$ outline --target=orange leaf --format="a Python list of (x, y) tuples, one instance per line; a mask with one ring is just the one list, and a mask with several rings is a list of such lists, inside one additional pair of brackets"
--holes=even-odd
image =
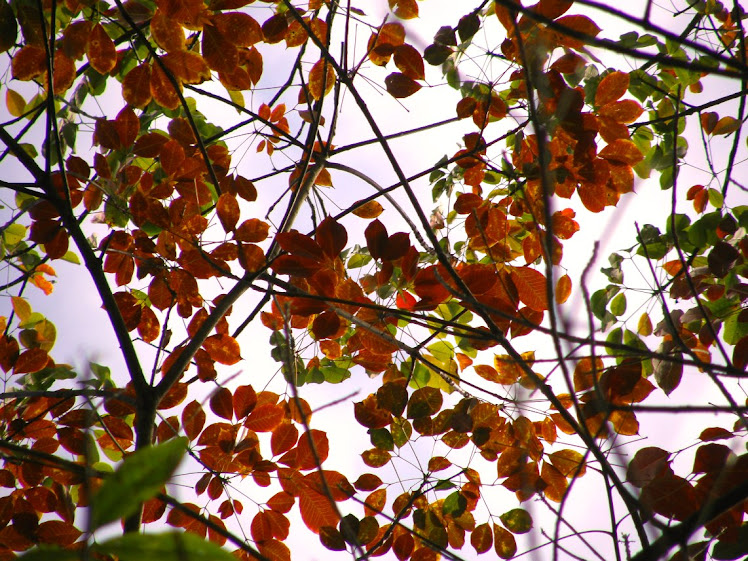
[(164, 65), (181, 83), (192, 84), (198, 84), (211, 79), (210, 68), (201, 55), (191, 51), (179, 51), (168, 53), (160, 58)]
[(299, 432), (296, 426), (288, 422), (280, 424), (273, 432), (271, 436), (271, 451), (274, 456), (284, 453), (293, 448), (296, 444), (298, 440)]
[(401, 19), (412, 19), (418, 17), (419, 12), (416, 0), (389, 0), (390, 8), (397, 17)]
[(226, 334), (216, 334), (207, 338), (203, 344), (203, 347), (214, 361), (227, 365), (231, 365), (236, 363), (241, 360), (240, 351), (240, 346), (234, 338)]
[[(327, 459), (329, 452), (329, 445), (327, 435), (325, 432), (311, 428), (310, 433), (302, 435), (299, 439), (296, 451), (296, 456), (297, 468), (300, 470), (308, 470), (317, 468)], [(309, 439), (310, 435), (314, 445), (314, 450), (310, 445)]]
[[(632, 123), (643, 113), (643, 109), (637, 101), (626, 99), (624, 100), (611, 102), (601, 107), (599, 113), (600, 116), (609, 118), (619, 123)], [(598, 93), (600, 91), (598, 87)]]
[(633, 166), (637, 164), (645, 158), (637, 146), (632, 141), (624, 139), (619, 139), (610, 143), (599, 152), (599, 157), (608, 160), (619, 162)]
[(249, 47), (264, 40), (263, 31), (259, 23), (253, 18), (246, 14), (238, 12), (216, 13), (212, 19), (215, 26), (219, 33), (223, 35), (228, 41), (239, 47)]
[[(602, 30), (588, 17), (581, 15), (568, 15), (555, 20), (555, 23), (568, 28), (574, 31), (594, 37)], [(581, 49), (584, 45), (584, 41), (563, 34), (559, 39), (559, 43), (563, 46), (575, 49)]]
[(722, 135), (726, 136), (736, 131), (741, 127), (742, 123), (740, 120), (733, 118), (735, 117), (726, 116), (718, 120), (709, 134), (716, 135)]
[(483, 378), (487, 380), (492, 382), (499, 383), (499, 377), (497, 373), (496, 369), (488, 365), (475, 365), (474, 368), (477, 374)]
[(308, 85), (309, 93), (314, 100), (319, 100), (331, 91), (335, 83), (335, 72), (331, 64), (323, 58), (316, 62), (309, 73)]
[(238, 227), (234, 233), (234, 239), (244, 242), (258, 243), (268, 238), (269, 226), (266, 222), (256, 218), (251, 218), (253, 219), (246, 220)]
[(216, 204), (216, 211), (222, 226), (227, 233), (234, 231), (239, 218), (240, 212), (239, 205), (234, 195), (227, 193), (220, 194), (220, 196)]
[(105, 75), (109, 73), (116, 66), (117, 60), (117, 55), (114, 43), (101, 24), (96, 24), (91, 31), (90, 37), (86, 51), (91, 66), (98, 72)]
[(381, 204), (375, 200), (371, 200), (353, 210), (353, 214), (361, 218), (368, 219), (373, 219), (379, 216), (384, 210)]
[(388, 92), (395, 98), (406, 98), (420, 90), (422, 86), (409, 77), (401, 73), (395, 72), (388, 75), (385, 79), (385, 84)]
[(529, 307), (537, 311), (543, 311), (548, 309), (548, 304), (546, 294), (546, 279), (541, 273), (534, 269), (526, 267), (512, 269), (511, 276), (518, 291), (520, 300)]
[[(324, 526), (329, 526), (336, 527), (339, 520), (338, 515), (334, 506), (326, 496), (318, 490), (316, 485), (310, 485), (311, 481), (304, 477), (304, 484), (299, 486), (299, 505), (302, 519), (308, 528), (315, 533), (319, 533), (320, 529)], [(315, 472), (310, 475), (317, 475)]]
[(598, 86), (595, 97), (595, 105), (599, 107), (608, 104), (617, 100), (625, 94), (629, 85), (629, 74), (622, 72), (616, 71), (609, 74), (602, 79)]
[(257, 432), (270, 432), (281, 423), (284, 417), (284, 413), (282, 408), (274, 404), (264, 404), (256, 407), (247, 417), (244, 423), (244, 427)]
[(558, 304), (562, 304), (566, 302), (571, 292), (572, 285), (569, 275), (562, 275), (558, 280), (556, 284), (556, 300)]

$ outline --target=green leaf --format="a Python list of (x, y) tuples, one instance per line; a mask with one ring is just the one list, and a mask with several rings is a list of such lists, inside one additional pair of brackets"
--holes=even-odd
[(467, 506), (467, 500), (459, 491), (455, 491), (445, 498), (442, 508), (443, 514), (448, 515), (450, 514), (454, 517), (459, 517), (465, 510)]
[(385, 428), (373, 429), (369, 430), (370, 438), (372, 445), (379, 449), (389, 451), (394, 450), (394, 442), (392, 434)]
[(75, 551), (67, 550), (54, 546), (45, 546), (47, 545), (34, 548), (21, 556), (20, 559), (24, 561), (48, 561), (52, 560), (59, 561), (77, 561), (81, 558), (79, 552)]
[(625, 314), (627, 305), (625, 293), (620, 293), (611, 301), (610, 310), (614, 316), (619, 317)]
[(89, 523), (92, 531), (110, 522), (129, 516), (137, 511), (141, 503), (157, 494), (169, 479), (184, 455), (188, 441), (186, 437), (178, 437), (159, 445), (139, 450), (126, 458), (112, 477), (105, 480), (102, 486), (92, 499), (91, 517)]
[(151, 534), (129, 533), (123, 536), (96, 545), (91, 548), (99, 553), (117, 556), (120, 561), (237, 561), (233, 555), (216, 544), (205, 540), (194, 534), (187, 532), (169, 532), (160, 534)]
[(14, 246), (24, 239), (26, 235), (27, 228), (21, 224), (15, 223), (9, 225), (2, 233), (3, 237), (3, 241), (6, 245), (10, 246)]
[(509, 531), (516, 534), (528, 533), (533, 526), (533, 521), (531, 516), (525, 509), (517, 508), (509, 511), (500, 516), (500, 520)]
[(69, 262), (73, 264), (80, 265), (80, 260), (78, 256), (75, 252), (71, 251), (67, 251), (61, 258), (63, 260), (67, 262)]

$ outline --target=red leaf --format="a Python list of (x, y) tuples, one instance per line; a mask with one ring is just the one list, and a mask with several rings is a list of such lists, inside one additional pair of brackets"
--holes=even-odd
[(71, 523), (58, 520), (49, 520), (39, 524), (36, 530), (36, 536), (39, 542), (45, 544), (52, 544), (62, 546), (68, 546), (76, 542), (82, 533)]
[(291, 449), (297, 444), (299, 431), (294, 425), (288, 422), (286, 422), (279, 425), (273, 432), (271, 438), (271, 450), (274, 457)]

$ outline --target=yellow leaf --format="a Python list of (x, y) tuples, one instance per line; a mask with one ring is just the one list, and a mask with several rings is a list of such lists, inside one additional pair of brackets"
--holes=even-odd
[(15, 117), (20, 117), (25, 113), (26, 103), (23, 97), (15, 91), (11, 89), (6, 89), (6, 105), (10, 114)]
[(653, 328), (651, 320), (648, 313), (644, 312), (641, 316), (638, 322), (637, 330), (638, 334), (644, 336), (648, 336), (652, 334)]

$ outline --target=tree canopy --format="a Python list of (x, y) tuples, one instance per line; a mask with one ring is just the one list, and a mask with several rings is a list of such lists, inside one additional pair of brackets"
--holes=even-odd
[[(537, 555), (544, 559), (739, 559), (748, 555), (748, 401), (744, 384), (748, 350), (748, 213), (745, 118), (748, 74), (745, 14), (739, 3), (698, 0), (667, 8), (650, 1), (621, 6), (589, 0), (492, 1), (182, 0), (0, 0), (0, 51), (5, 108), (0, 114), (2, 233), (0, 462), (0, 559), (271, 560), (308, 559), (311, 540), (340, 557), (433, 561)], [(120, 354), (108, 364), (83, 356), (66, 365), (71, 349), (54, 343), (73, 331), (92, 353), (111, 334)], [(67, 284), (76, 302), (55, 300)], [(73, 318), (54, 313), (64, 305), (76, 310)]]

